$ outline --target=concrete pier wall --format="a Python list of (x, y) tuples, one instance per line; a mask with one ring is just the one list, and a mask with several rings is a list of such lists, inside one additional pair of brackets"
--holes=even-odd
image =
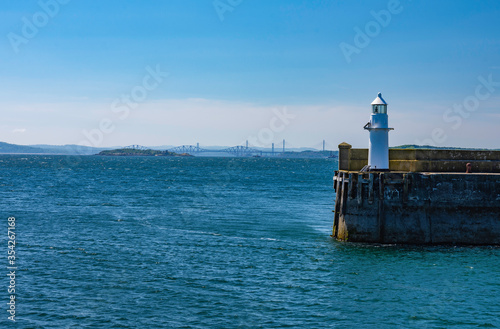
[(360, 242), (421, 244), (458, 244), (481, 245), (500, 245), (500, 174), (490, 173), (435, 173), (413, 172), (365, 172), (340, 170), (335, 172), (334, 181), (336, 196), (333, 236), (340, 240)]
[[(500, 151), (484, 150), (465, 150), (443, 149), (389, 149), (389, 169), (393, 171), (424, 172), (465, 172), (467, 163), (471, 163), (473, 172), (490, 173), (500, 173)], [(368, 163), (368, 149), (353, 149), (348, 143), (343, 143), (339, 145), (339, 170), (359, 171)]]

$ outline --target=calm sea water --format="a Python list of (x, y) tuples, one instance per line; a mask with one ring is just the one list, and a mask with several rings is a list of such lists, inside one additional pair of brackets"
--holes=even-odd
[(145, 158), (38, 156), (0, 156), (0, 225), (4, 232), (0, 241), (2, 272), (7, 273), (7, 217), (16, 217), (16, 325), (7, 320), (8, 278), (2, 274), (0, 328), (377, 328), (500, 328), (500, 249), (493, 247), (416, 247), (367, 245), (335, 242), (330, 237), (334, 196), (331, 177), (338, 164), (331, 159), (205, 158)]

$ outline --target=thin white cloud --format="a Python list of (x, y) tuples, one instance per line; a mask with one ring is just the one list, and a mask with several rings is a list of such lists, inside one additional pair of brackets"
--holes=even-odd
[(26, 129), (24, 128), (17, 128), (11, 131), (14, 133), (25, 133), (26, 131)]

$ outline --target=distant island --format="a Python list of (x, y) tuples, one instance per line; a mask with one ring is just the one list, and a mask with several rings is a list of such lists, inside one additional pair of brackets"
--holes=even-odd
[(121, 148), (123, 149), (107, 150), (101, 151), (96, 155), (103, 156), (179, 156), (190, 157), (193, 156), (187, 153), (179, 154), (173, 152), (156, 150), (148, 149), (143, 149)]

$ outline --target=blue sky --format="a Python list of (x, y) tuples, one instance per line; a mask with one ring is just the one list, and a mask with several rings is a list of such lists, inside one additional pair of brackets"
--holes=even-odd
[[(113, 1), (42, 0), (3, 2), (0, 17), (0, 70), (2, 78), (0, 93), (0, 141), (22, 144), (79, 144), (102, 146), (138, 144), (147, 145), (179, 145), (199, 142), (203, 145), (237, 145), (250, 138), (262, 147), (286, 138), (290, 146), (319, 146), (324, 138), (332, 149), (342, 141), (366, 148), (368, 137), (362, 127), (369, 119), (371, 102), (380, 90), (389, 104), (390, 125), (395, 128), (390, 137), (390, 145), (418, 143), (451, 146), (499, 148), (500, 94), (500, 1), (321, 1), (277, 0), (273, 1), (227, 0)], [(357, 48), (355, 52), (346, 55), (346, 47)], [(288, 113), (284, 121), (277, 112)]]

